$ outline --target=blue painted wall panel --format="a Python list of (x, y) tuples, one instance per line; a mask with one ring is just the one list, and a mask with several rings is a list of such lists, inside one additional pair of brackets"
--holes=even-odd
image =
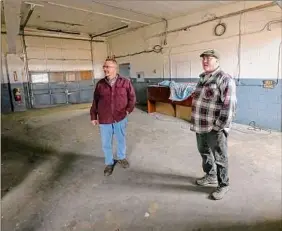
[(93, 90), (91, 89), (89, 90), (81, 90), (80, 93), (80, 101), (81, 103), (85, 103), (92, 102), (93, 100)]
[[(256, 125), (261, 127), (275, 130), (282, 131), (281, 124), (281, 107), (282, 103), (281, 98), (281, 88), (282, 86), (280, 81), (274, 89), (266, 89), (261, 86), (237, 86), (237, 90), (238, 106), (235, 122), (246, 124), (248, 124), (252, 121), (255, 121)], [(242, 83), (249, 85), (262, 84), (262, 80), (258, 79), (242, 79)]]
[(51, 105), (51, 99), (49, 94), (34, 94), (34, 101), (35, 105)]
[(1, 84), (1, 111), (2, 113), (6, 113), (11, 112), (12, 108), (11, 110), (11, 104), (10, 97), (8, 89), (8, 84)]
[[(235, 122), (244, 124), (248, 124), (252, 121), (255, 121), (256, 125), (261, 127), (275, 130), (282, 131), (281, 119), (282, 103), (282, 85), (280, 80), (277, 86), (273, 89), (266, 89), (262, 87), (262, 79), (241, 79), (242, 85), (237, 85), (237, 92), (238, 106), (236, 115)], [(147, 100), (147, 95), (146, 89), (148, 85), (155, 84), (167, 79), (145, 78), (145, 82), (139, 83), (133, 79), (133, 85), (135, 89), (137, 97), (137, 101), (142, 104), (146, 104)], [(199, 78), (187, 78), (183, 79), (172, 79), (173, 81), (180, 82), (197, 82)]]
[[(12, 99), (10, 99), (9, 91), (8, 88), (8, 84), (1, 84), (1, 112), (4, 113), (11, 112), (12, 110), (11, 105), (11, 101), (12, 101), (14, 109), (14, 111), (24, 111), (27, 109), (26, 104), (25, 89), (26, 83), (13, 83), (9, 86), (11, 86), (12, 95)], [(13, 89), (15, 88), (19, 88), (21, 93), (22, 99), (22, 101), (20, 102), (16, 102), (14, 97), (13, 94)]]

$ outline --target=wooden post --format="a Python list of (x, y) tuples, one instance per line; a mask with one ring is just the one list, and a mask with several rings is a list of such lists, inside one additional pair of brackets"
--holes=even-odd
[(156, 107), (155, 102), (151, 101), (152, 100), (147, 100), (148, 113), (151, 113), (156, 112)]

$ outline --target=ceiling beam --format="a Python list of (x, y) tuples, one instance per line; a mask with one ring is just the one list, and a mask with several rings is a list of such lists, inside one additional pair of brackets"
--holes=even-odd
[(33, 12), (35, 7), (35, 5), (30, 5), (30, 7), (28, 11), (27, 15), (23, 22), (20, 26), (20, 29), (23, 33), (24, 31), (24, 30)]
[(104, 35), (117, 31), (127, 28), (128, 28), (128, 25), (124, 25), (124, 26), (114, 29), (108, 31), (98, 34), (94, 35), (90, 35), (91, 39), (95, 37), (103, 36)]
[(22, 0), (4, 0), (3, 3), (4, 3), (4, 7), (5, 21), (7, 33), (8, 49), (8, 53), (15, 54), (16, 54), (16, 40), (18, 35), (20, 31), (20, 23), (21, 19), (20, 16), (21, 6)]

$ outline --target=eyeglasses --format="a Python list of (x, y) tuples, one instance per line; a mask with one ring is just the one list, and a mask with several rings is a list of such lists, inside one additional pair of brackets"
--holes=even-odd
[(103, 68), (107, 68), (106, 69), (110, 68), (114, 68), (116, 66), (111, 66), (103, 65)]
[(209, 61), (213, 59), (215, 59), (215, 57), (211, 56), (204, 56), (204, 58), (203, 56), (201, 60), (205, 61), (203, 60), (205, 60)]

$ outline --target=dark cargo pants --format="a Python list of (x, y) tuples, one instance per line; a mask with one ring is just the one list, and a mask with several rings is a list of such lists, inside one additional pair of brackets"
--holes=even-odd
[(218, 183), (220, 187), (229, 185), (228, 168), (227, 142), (228, 133), (222, 130), (220, 131), (211, 130), (213, 131), (206, 133), (196, 133), (197, 145), (199, 151), (202, 157), (202, 163), (203, 171), (207, 174), (211, 176), (217, 176)]

